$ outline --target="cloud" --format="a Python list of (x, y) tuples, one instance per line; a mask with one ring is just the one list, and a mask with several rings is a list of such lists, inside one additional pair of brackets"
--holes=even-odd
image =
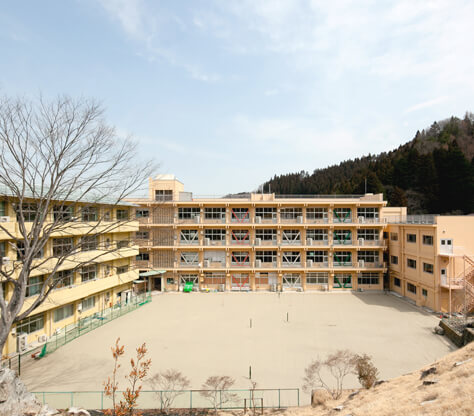
[(414, 105), (410, 107), (405, 110), (405, 113), (407, 113), (419, 110), (433, 106), (446, 100), (448, 98), (443, 96), (444, 97), (439, 97), (419, 103)]
[(161, 23), (165, 28), (171, 26), (176, 30), (184, 31), (186, 28), (186, 23), (178, 16), (166, 13), (162, 10), (157, 8), (157, 3), (148, 3), (142, 0), (98, 0), (100, 4), (112, 20), (118, 22), (126, 35), (131, 39), (139, 44), (141, 48), (136, 55), (146, 58), (150, 63), (160, 59), (164, 60), (173, 66), (182, 69), (193, 79), (205, 82), (213, 83), (220, 80), (220, 76), (213, 72), (209, 73), (201, 68), (186, 55), (178, 54), (177, 49), (164, 46), (165, 42), (161, 40), (162, 32)]

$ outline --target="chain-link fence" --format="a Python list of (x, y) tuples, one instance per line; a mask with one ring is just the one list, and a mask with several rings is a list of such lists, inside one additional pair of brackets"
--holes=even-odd
[[(212, 396), (216, 399), (215, 403), (218, 409), (242, 409), (251, 405), (266, 408), (283, 408), (300, 406), (300, 393), (298, 388), (284, 389), (226, 390), (219, 390)], [(206, 390), (160, 391), (148, 391), (140, 391), (137, 408), (142, 409), (163, 409), (162, 404), (168, 393), (173, 393), (176, 397), (172, 404), (171, 409), (209, 409), (214, 408), (214, 401), (206, 397)], [(92, 391), (90, 392), (35, 392), (36, 397), (43, 403), (57, 409), (65, 409), (73, 406), (82, 408), (100, 410), (112, 408), (112, 400), (102, 391)], [(122, 399), (122, 392), (116, 392), (118, 400)]]
[(16, 371), (20, 376), (22, 369), (34, 363), (35, 360), (55, 351), (56, 349), (89, 332), (123, 315), (136, 309), (152, 300), (150, 293), (145, 293), (132, 297), (128, 303), (120, 304), (114, 306), (95, 313), (74, 323), (57, 330), (55, 335), (51, 336), (47, 342), (43, 344), (7, 359), (0, 361), (0, 368), (9, 368)]

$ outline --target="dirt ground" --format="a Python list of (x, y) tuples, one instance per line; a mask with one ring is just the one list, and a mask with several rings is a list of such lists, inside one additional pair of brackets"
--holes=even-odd
[[(431, 329), (438, 324), (438, 319), (393, 296), (380, 293), (305, 293), (168, 293), (154, 296), (152, 302), (71, 342), (22, 371), (21, 378), (31, 391), (102, 391), (104, 381), (111, 372), (113, 364), (110, 348), (119, 336), (127, 351), (120, 370), (123, 376), (128, 368), (128, 359), (139, 344), (146, 342), (152, 362), (151, 374), (167, 368), (177, 368), (190, 379), (192, 388), (199, 389), (207, 377), (213, 375), (228, 375), (236, 378), (235, 388), (248, 388), (249, 366), (259, 388), (301, 388), (304, 369), (313, 358), (341, 349), (346, 349), (371, 355), (382, 379), (393, 378), (412, 371), (436, 360), (456, 348), (444, 338), (433, 334)], [(346, 387), (359, 387), (356, 377), (349, 377)], [(302, 394), (300, 403), (309, 404), (309, 398)], [(125, 381), (119, 385), (125, 388)]]

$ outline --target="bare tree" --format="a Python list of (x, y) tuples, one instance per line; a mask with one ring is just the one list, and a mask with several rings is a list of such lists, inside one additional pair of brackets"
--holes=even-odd
[(158, 393), (162, 409), (163, 409), (167, 415), (176, 398), (184, 393), (184, 390), (189, 389), (190, 385), (190, 380), (179, 371), (174, 369), (169, 369), (155, 375), (151, 378), (150, 383), (154, 390), (161, 390)]
[(237, 400), (238, 396), (234, 393), (228, 390), (235, 384), (235, 380), (228, 376), (212, 376), (207, 378), (207, 379), (201, 388), (200, 394), (209, 401), (214, 409), (216, 415), (217, 413), (217, 409), (222, 407), (224, 404), (234, 402)]
[[(134, 143), (128, 138), (120, 138), (113, 127), (105, 122), (101, 105), (93, 100), (70, 98), (66, 96), (50, 100), (40, 98), (36, 100), (0, 98), (0, 197), (14, 207), (16, 219), (16, 231), (0, 222), (0, 232), (17, 255), (14, 260), (0, 266), (0, 280), (13, 288), (7, 302), (0, 284), (0, 352), (3, 347), (13, 324), (25, 318), (40, 306), (61, 281), (60, 270), (66, 265), (74, 271), (119, 248), (109, 242), (100, 242), (100, 236), (115, 230), (131, 219), (125, 218), (112, 218), (110, 214), (115, 206), (138, 190), (155, 167), (150, 162), (137, 164)], [(48, 273), (36, 298), (23, 310), (29, 277), (35, 271)], [(81, 234), (82, 238), (73, 244), (73, 239), (65, 240), (65, 245), (50, 256), (43, 256), (43, 250), (52, 236), (70, 237), (75, 234)], [(79, 251), (94, 249), (95, 257), (86, 263), (80, 260)], [(108, 204), (110, 211), (96, 210), (96, 204)], [(80, 207), (83, 222), (77, 219), (76, 214)]]
[[(317, 359), (311, 362), (309, 366), (305, 368), (305, 373), (303, 389), (306, 393), (311, 393), (314, 389), (321, 388), (325, 389), (329, 393), (330, 393), (333, 399), (337, 399), (341, 397), (344, 378), (349, 374), (354, 371), (355, 361), (354, 354), (347, 350), (339, 350), (334, 353), (329, 355), (325, 360)], [(334, 379), (332, 383), (328, 382), (324, 377), (328, 371)]]

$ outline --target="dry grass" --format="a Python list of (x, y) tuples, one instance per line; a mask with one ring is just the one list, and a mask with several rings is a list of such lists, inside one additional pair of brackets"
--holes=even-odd
[[(281, 416), (319, 416), (342, 415), (363, 416), (369, 415), (386, 416), (399, 415), (460, 416), (470, 416), (474, 414), (474, 342), (467, 346), (444, 357), (431, 365), (424, 367), (418, 371), (390, 380), (369, 390), (361, 389), (359, 393), (351, 399), (346, 398), (351, 392), (346, 392), (345, 396), (337, 401), (329, 400), (318, 400), (319, 405), (313, 408), (309, 407), (287, 409)], [(420, 380), (421, 370), (425, 370), (433, 366), (436, 367), (436, 372)], [(437, 384), (423, 385), (423, 380), (438, 380)], [(471, 360), (455, 368), (454, 363), (471, 359)], [(332, 410), (341, 403), (344, 407), (342, 411)]]

